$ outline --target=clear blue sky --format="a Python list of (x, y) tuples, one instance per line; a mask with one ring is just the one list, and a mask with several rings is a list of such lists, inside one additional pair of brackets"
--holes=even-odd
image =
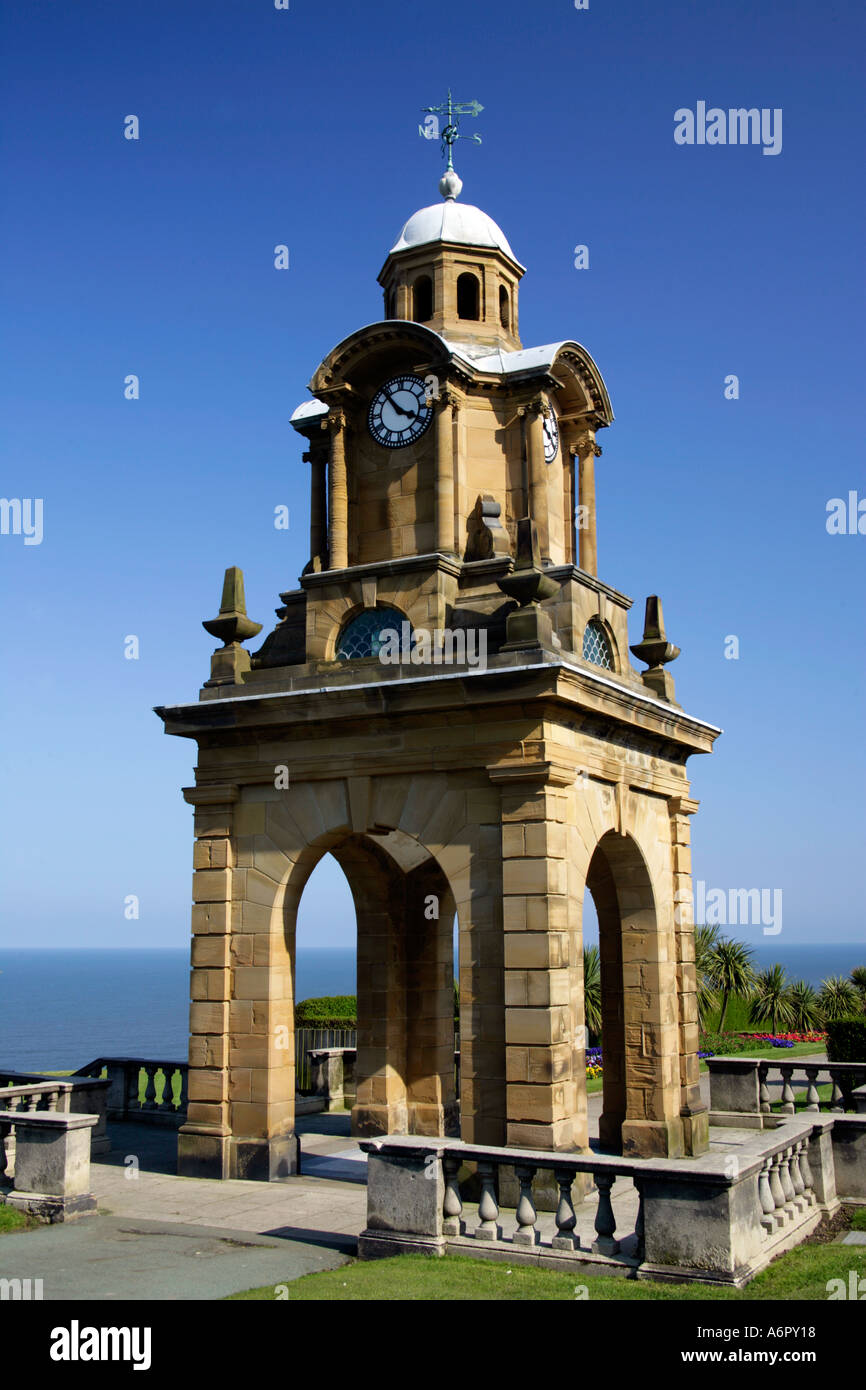
[[(288, 418), (322, 356), (348, 332), (382, 316), (376, 273), (405, 218), (437, 197), (438, 147), (418, 137), (419, 108), (453, 93), (482, 101), (482, 146), (457, 146), (464, 195), (499, 221), (528, 272), (520, 290), (523, 345), (577, 337), (599, 362), (617, 413), (598, 466), (600, 575), (635, 598), (631, 640), (638, 640), (645, 594), (662, 595), (670, 638), (684, 651), (673, 670), (683, 706), (726, 730), (711, 758), (692, 759), (694, 871), (708, 886), (782, 889), (785, 941), (863, 939), (863, 582), (866, 536), (826, 534), (826, 501), (866, 487), (863, 459), (863, 9), (858, 3), (594, 0), (581, 12), (568, 0), (348, 4), (348, 0), (295, 0), (282, 12), (268, 0), (82, 0), (74, 4), (5, 4), (2, 23), (3, 495), (45, 499), (43, 544), (0, 535), (6, 637), (3, 682), (3, 945), (184, 945), (188, 942), (192, 821), (178, 788), (192, 781), (195, 745), (165, 736), (151, 706), (196, 698), (214, 645), (199, 624), (216, 613), (224, 567), (244, 567), (249, 614), (270, 627), (280, 591), (294, 586), (307, 557), (307, 471)], [(783, 109), (783, 151), (674, 144), (674, 111), (697, 105)], [(318, 871), (302, 918), (306, 945), (350, 943), (355, 927), (337, 867)], [(273, 529), (274, 506), (291, 507), (290, 531)], [(141, 898), (140, 921), (123, 920), (126, 894)], [(290, 246), (291, 269), (273, 269), (275, 244)], [(126, 374), (140, 376), (141, 399), (123, 400)], [(122, 138), (126, 115), (140, 117), (140, 140)], [(590, 269), (573, 268), (575, 244), (590, 247)], [(139, 636), (140, 660), (123, 659), (127, 634)], [(724, 399), (724, 378), (737, 373), (741, 398)], [(740, 660), (725, 660), (725, 636), (739, 637)]]

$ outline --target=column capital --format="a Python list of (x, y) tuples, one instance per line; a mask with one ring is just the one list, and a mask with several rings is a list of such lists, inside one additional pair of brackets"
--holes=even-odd
[(519, 417), (530, 416), (547, 418), (551, 412), (550, 404), (547, 398), (543, 393), (539, 393), (523, 404), (518, 407), (517, 413)]
[(603, 451), (596, 441), (594, 432), (584, 430), (575, 436), (569, 446), (570, 451), (582, 459), (589, 456), (600, 457)]

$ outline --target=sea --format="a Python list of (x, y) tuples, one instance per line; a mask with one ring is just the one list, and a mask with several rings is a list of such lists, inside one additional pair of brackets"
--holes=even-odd
[[(189, 958), (186, 949), (0, 949), (0, 1068), (17, 1071), (75, 1071), (102, 1056), (139, 1056), (162, 1060), (185, 1060), (187, 1053)], [(752, 948), (757, 969), (780, 962), (792, 980), (803, 979), (816, 986), (830, 975), (848, 975), (854, 966), (866, 964), (866, 946), (855, 942), (811, 944), (763, 943)], [(296, 994), (298, 998), (355, 993), (355, 950), (350, 948), (305, 948), (297, 951)]]

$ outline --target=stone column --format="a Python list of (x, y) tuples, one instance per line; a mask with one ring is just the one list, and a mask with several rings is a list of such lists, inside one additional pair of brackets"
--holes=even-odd
[(342, 408), (331, 408), (327, 422), (331, 432), (328, 503), (329, 569), (345, 569), (348, 565), (348, 502), (345, 445), (346, 418)]
[(698, 1054), (699, 1032), (691, 878), (690, 818), (698, 808), (699, 802), (686, 797), (672, 797), (668, 802), (671, 830), (674, 914), (677, 948), (677, 968), (681, 1101), (685, 1153), (696, 1156), (708, 1150), (709, 1144), (709, 1112), (701, 1099)]
[(228, 1068), (231, 934), (234, 806), (239, 794), (237, 785), (212, 785), (183, 789), (184, 800), (195, 807), (195, 834), (193, 887), (189, 1072), (189, 1102), (186, 1122), (180, 1129), (178, 1139), (178, 1173), (183, 1176), (229, 1177), (229, 1119)]
[(548, 470), (544, 455), (544, 443), (543, 422), (549, 408), (541, 395), (519, 411), (526, 416), (526, 441), (529, 489), (529, 513), (536, 526), (539, 548), (542, 564), (550, 564), (549, 508), (548, 499)]
[(436, 457), (435, 502), (436, 550), (440, 553), (455, 554), (454, 519), (454, 467), (453, 426), (457, 403), (454, 393), (446, 387), (441, 390), (436, 412)]
[(327, 462), (324, 448), (319, 445), (303, 455), (304, 460), (310, 462), (311, 472), (310, 517), (310, 559), (312, 565), (318, 557), (323, 565), (328, 543), (326, 521)]
[(585, 1079), (585, 1042), (582, 979), (581, 932), (571, 913), (567, 879), (566, 839), (567, 801), (565, 789), (573, 779), (573, 771), (545, 761), (534, 764), (514, 758), (489, 768), (492, 780), (501, 783), (502, 825), (503, 905), (505, 938), (505, 1018), (507, 1097), (507, 1144), (518, 1147), (553, 1150), (587, 1149), (588, 1145)]
[(602, 454), (601, 446), (596, 445), (594, 431), (588, 430), (578, 437), (574, 446), (578, 464), (578, 503), (581, 508), (581, 524), (579, 532), (579, 567), (587, 573), (597, 577), (597, 546), (595, 480), (594, 460)]

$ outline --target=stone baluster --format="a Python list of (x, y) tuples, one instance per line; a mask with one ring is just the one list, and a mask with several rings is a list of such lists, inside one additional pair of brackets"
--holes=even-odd
[(474, 1233), (475, 1238), (487, 1241), (501, 1240), (502, 1228), (497, 1222), (499, 1210), (494, 1193), (494, 1177), (495, 1165), (490, 1162), (478, 1162), (478, 1173), (482, 1186), (482, 1193), (478, 1208), (479, 1224)]
[(6, 1141), (11, 1132), (12, 1126), (0, 1120), (0, 1181), (5, 1177), (7, 1170), (7, 1162)]
[(809, 1205), (816, 1205), (817, 1199), (814, 1189), (814, 1181), (809, 1162), (808, 1154), (809, 1140), (804, 1137), (798, 1143), (797, 1161), (803, 1185), (804, 1195)]
[(157, 1068), (156, 1064), (150, 1063), (144, 1063), (144, 1069), (146, 1077), (146, 1084), (142, 1109), (149, 1111), (157, 1109), (156, 1095), (155, 1076)]
[(776, 1223), (774, 1215), (776, 1208), (776, 1204), (771, 1188), (770, 1180), (772, 1168), (772, 1159), (767, 1157), (764, 1161), (758, 1180), (758, 1196), (762, 1212), (761, 1223), (762, 1227), (771, 1235), (775, 1229)]
[(616, 1175), (596, 1174), (595, 1181), (599, 1196), (595, 1221), (596, 1239), (592, 1244), (592, 1251), (606, 1256), (612, 1256), (617, 1253), (620, 1247), (619, 1242), (614, 1238), (616, 1225), (611, 1198), (611, 1191)]
[(787, 1218), (785, 1207), (786, 1200), (780, 1176), (780, 1153), (772, 1156), (769, 1178), (770, 1189), (773, 1197), (775, 1212), (775, 1219), (778, 1226), (784, 1225)]
[(559, 1187), (560, 1195), (555, 1217), (557, 1234), (552, 1241), (552, 1248), (557, 1249), (572, 1250), (580, 1248), (578, 1239), (575, 1235), (576, 1216), (571, 1195), (574, 1174), (570, 1170), (556, 1169), (553, 1174)]
[(443, 1164), (445, 1178), (444, 1211), (443, 1231), (445, 1235), (460, 1236), (465, 1232), (465, 1224), (461, 1219), (463, 1207), (458, 1185), (459, 1160), (451, 1155), (446, 1155)]
[(829, 1067), (832, 1084), (832, 1092), (830, 1102), (830, 1110), (834, 1113), (844, 1113), (843, 1095), (839, 1083), (839, 1074), (834, 1067)]
[(780, 1166), (780, 1180), (785, 1199), (785, 1210), (789, 1220), (793, 1220), (796, 1214), (797, 1209), (794, 1201), (795, 1195), (790, 1173), (790, 1160), (791, 1148), (786, 1148), (779, 1154)]
[(771, 1107), (770, 1095), (767, 1084), (768, 1064), (763, 1061), (759, 1066), (758, 1070), (759, 1080), (759, 1097), (760, 1109), (762, 1113), (770, 1113)]
[(183, 1066), (179, 1069), (180, 1073), (180, 1086), (178, 1104), (178, 1113), (185, 1115), (188, 1109), (188, 1067)]
[(54, 1088), (48, 1092), (46, 1110), (56, 1114), (61, 1093), (59, 1088)]
[(795, 1112), (794, 1095), (791, 1085), (791, 1078), (794, 1069), (792, 1065), (780, 1065), (779, 1069), (782, 1077), (781, 1112), (792, 1116)]
[(805, 1185), (802, 1176), (799, 1163), (799, 1141), (791, 1147), (789, 1169), (791, 1182), (794, 1192), (794, 1203), (801, 1213), (810, 1205), (804, 1195)]
[(534, 1246), (539, 1243), (540, 1234), (536, 1227), (537, 1213), (532, 1197), (531, 1184), (536, 1171), (535, 1166), (521, 1165), (514, 1168), (520, 1187), (520, 1195), (516, 1211), (518, 1227), (513, 1237), (515, 1244)]
[(140, 1111), (139, 1096), (140, 1067), (136, 1062), (132, 1064), (124, 1064), (124, 1104), (123, 1119), (131, 1115), (135, 1116)]
[(816, 1066), (807, 1066), (804, 1068), (807, 1078), (808, 1084), (805, 1111), (815, 1113), (820, 1111), (820, 1101), (819, 1094), (816, 1083), (820, 1068)]

